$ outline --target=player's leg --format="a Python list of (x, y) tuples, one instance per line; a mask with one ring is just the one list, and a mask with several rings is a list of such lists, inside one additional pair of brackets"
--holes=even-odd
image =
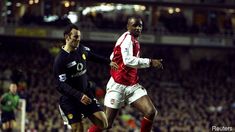
[(143, 113), (144, 117), (141, 122), (141, 132), (150, 132), (151, 130), (152, 125), (154, 118), (157, 113), (156, 109), (151, 100), (147, 94), (146, 90), (140, 85), (137, 86), (141, 88), (139, 88), (132, 93), (129, 99), (129, 103), (138, 110), (142, 113)]
[(71, 131), (74, 132), (83, 132), (83, 127), (82, 118), (80, 114), (78, 113), (74, 113), (74, 112), (69, 114), (66, 112), (65, 111), (66, 117), (68, 120), (68, 125), (72, 126), (71, 127)]
[(106, 116), (102, 108), (101, 109), (101, 104), (99, 103), (97, 99), (93, 98), (93, 99), (92, 103), (86, 106), (86, 110), (83, 112), (85, 115), (86, 116), (90, 119), (93, 124), (88, 130), (88, 132), (100, 132), (104, 129), (107, 129), (108, 125), (107, 117)]
[(9, 120), (9, 129), (12, 129), (13, 130), (15, 126), (15, 122), (16, 124), (15, 120), (11, 120), (10, 122)]
[(150, 96), (145, 95), (131, 104), (137, 109), (144, 114), (144, 117), (141, 122), (141, 132), (149, 132), (151, 131), (152, 123), (154, 119), (154, 118), (157, 113), (156, 109), (153, 104), (149, 97)]
[[(100, 132), (104, 129), (110, 129), (112, 126), (114, 120), (118, 112), (118, 109), (106, 108), (106, 110), (107, 114), (105, 115), (106, 114), (102, 111), (98, 112), (96, 112), (91, 116), (89, 116), (89, 118), (92, 122), (94, 125), (89, 128), (88, 132)], [(105, 119), (105, 123), (104, 121)], [(115, 111), (112, 111), (113, 110)]]
[(125, 93), (124, 93), (126, 86), (116, 83), (111, 77), (107, 85), (107, 87), (106, 94), (104, 99), (105, 111), (107, 117), (108, 123), (108, 129), (112, 128), (113, 123), (118, 113), (120, 108), (124, 105), (125, 101)]
[(114, 121), (119, 111), (119, 109), (109, 108), (111, 107), (106, 107), (105, 112), (107, 117), (108, 123), (108, 129), (112, 128), (113, 124)]
[(102, 111), (98, 111), (89, 116), (88, 117), (91, 121), (93, 124), (88, 130), (88, 132), (102, 132), (102, 130), (107, 128), (108, 126), (108, 124), (106, 116), (104, 112)]
[(6, 111), (2, 112), (2, 129), (7, 132), (9, 131), (10, 132), (12, 131), (11, 121), (15, 118), (13, 118), (14, 112), (13, 111), (11, 112), (4, 112)]
[(89, 116), (88, 117), (92, 122), (94, 124), (98, 126), (102, 129), (106, 129), (108, 126), (108, 124), (106, 116), (104, 112), (103, 111), (100, 111), (96, 112)]
[(85, 107), (84, 111), (83, 112), (86, 117), (88, 117), (93, 124), (88, 130), (88, 132), (100, 132), (103, 130), (101, 129), (106, 129), (108, 125), (106, 116), (101, 107), (101, 105), (96, 98), (93, 97), (92, 102), (92, 103), (86, 106)]
[(10, 122), (9, 127), (9, 128), (13, 130), (16, 126), (16, 123), (15, 114), (13, 110), (10, 115), (10, 119), (9, 124)]
[(64, 123), (71, 126), (72, 132), (83, 132), (83, 127), (82, 120), (83, 116), (81, 111), (79, 110), (81, 109), (85, 109), (81, 106), (83, 105), (80, 105), (76, 102), (77, 101), (70, 98), (65, 97), (67, 96), (62, 96), (60, 99), (59, 105), (59, 109), (63, 120), (64, 120)]
[(6, 121), (8, 122), (3, 123), (3, 132), (12, 132), (13, 131), (13, 127), (11, 123), (11, 121)]
[(8, 124), (10, 124), (7, 120), (7, 122), (2, 123), (2, 126), (3, 130), (8, 130), (10, 125)]
[(83, 132), (84, 130), (83, 129), (83, 125), (81, 121), (79, 122), (78, 122), (70, 124), (72, 129), (72, 132)]
[[(121, 86), (113, 81), (113, 79), (110, 79), (107, 85), (106, 96), (105, 94), (104, 104), (106, 108), (105, 112), (108, 122), (108, 127), (107, 129), (111, 128), (113, 124), (115, 118), (118, 112), (120, 107), (124, 104), (124, 97), (121, 91), (117, 91), (120, 90), (125, 87)], [(92, 127), (89, 130), (93, 129), (93, 131), (88, 131), (91, 132), (98, 132), (98, 129), (96, 125)]]

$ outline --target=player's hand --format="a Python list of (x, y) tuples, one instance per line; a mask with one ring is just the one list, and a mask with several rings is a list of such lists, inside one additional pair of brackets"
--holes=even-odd
[(151, 62), (151, 66), (154, 67), (161, 69), (163, 69), (163, 66), (161, 62), (164, 60), (162, 59), (152, 59)]
[(117, 70), (118, 68), (118, 64), (115, 62), (111, 61), (110, 64), (111, 69)]
[(84, 104), (86, 105), (91, 104), (92, 100), (86, 95), (84, 94), (81, 99), (80, 101)]

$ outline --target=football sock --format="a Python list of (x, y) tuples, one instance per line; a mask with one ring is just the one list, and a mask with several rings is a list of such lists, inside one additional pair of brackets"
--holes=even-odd
[(102, 129), (95, 125), (92, 125), (88, 130), (87, 132), (102, 132)]
[(144, 117), (141, 122), (141, 132), (150, 132), (152, 127), (152, 123), (153, 124), (152, 120), (150, 120), (145, 117)]

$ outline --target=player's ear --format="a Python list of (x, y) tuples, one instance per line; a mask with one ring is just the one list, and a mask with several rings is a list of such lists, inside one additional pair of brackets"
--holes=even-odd
[(69, 37), (69, 35), (66, 35), (64, 37), (66, 41)]
[(126, 28), (128, 29), (126, 30), (130, 30), (130, 27), (128, 23)]

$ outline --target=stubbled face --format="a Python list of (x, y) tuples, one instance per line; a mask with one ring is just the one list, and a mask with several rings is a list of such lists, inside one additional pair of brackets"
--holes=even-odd
[(71, 48), (72, 49), (76, 49), (79, 45), (81, 38), (81, 32), (79, 30), (73, 29), (72, 29), (70, 33), (67, 37), (66, 39), (66, 43), (68, 43)]
[(11, 93), (16, 94), (17, 92), (17, 85), (15, 84), (10, 84), (10, 92), (13, 92)]
[(139, 37), (141, 33), (143, 28), (143, 24), (141, 19), (137, 19), (133, 18), (129, 20), (128, 23), (127, 27), (129, 32), (135, 37)]

